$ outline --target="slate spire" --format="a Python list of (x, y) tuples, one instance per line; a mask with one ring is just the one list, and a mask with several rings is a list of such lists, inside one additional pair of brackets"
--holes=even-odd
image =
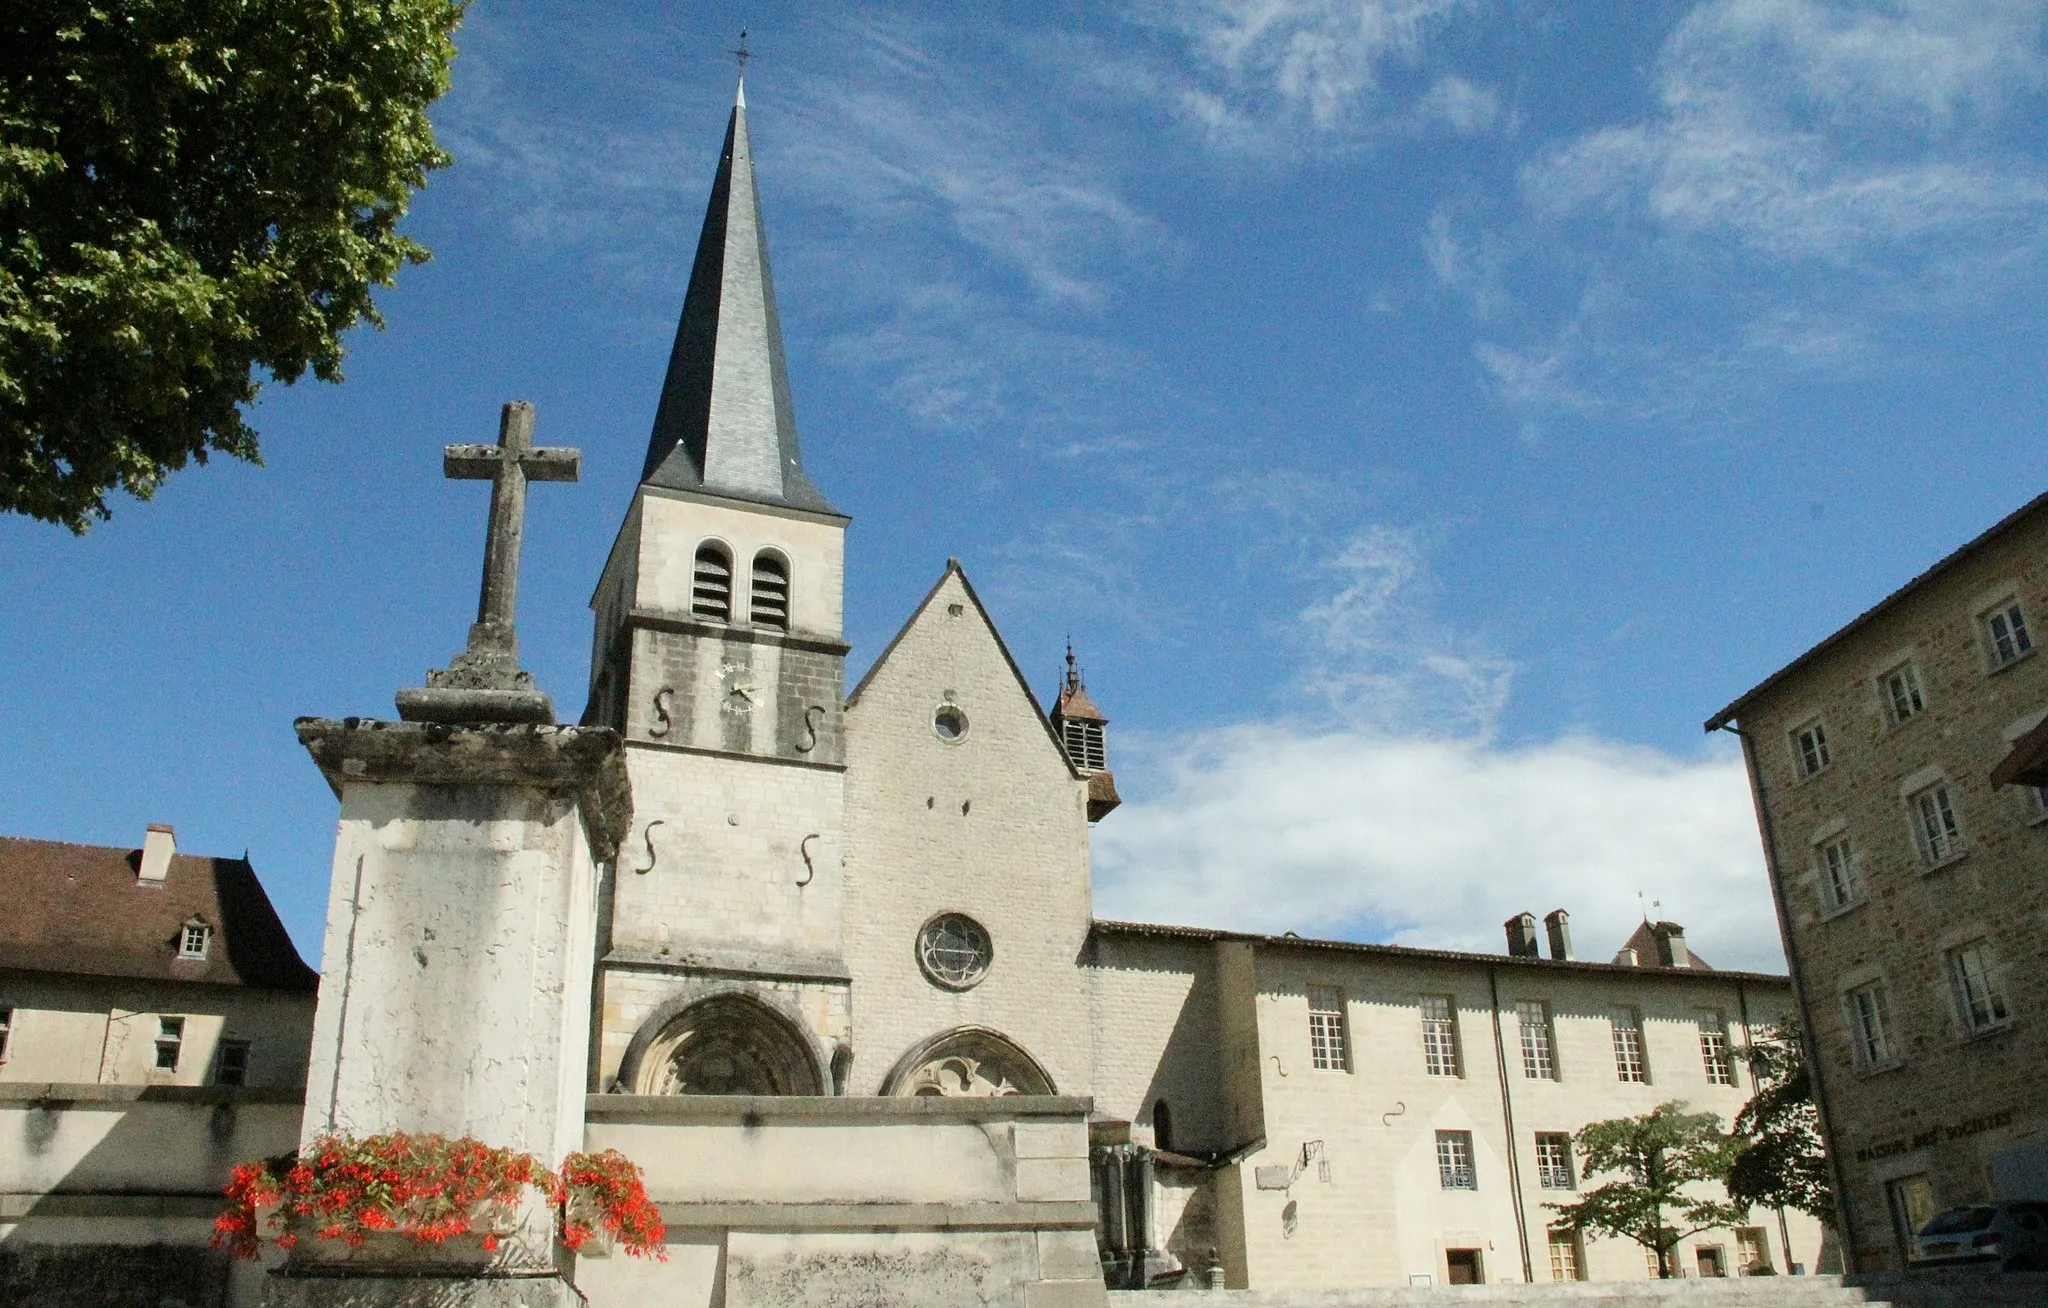
[(643, 484), (828, 513), (837, 512), (803, 474), (750, 148), (742, 79), (729, 121), (642, 475)]

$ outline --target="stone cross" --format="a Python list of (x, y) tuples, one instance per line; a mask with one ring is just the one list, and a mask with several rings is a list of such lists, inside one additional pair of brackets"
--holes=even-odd
[(534, 446), (535, 409), (529, 402), (517, 401), (504, 405), (497, 445), (451, 444), (444, 448), (444, 475), (451, 479), (490, 480), (493, 484), (477, 619), (470, 629), (467, 648), (447, 668), (430, 670), (425, 687), (399, 691), (396, 702), (402, 719), (458, 723), (553, 722), (552, 702), (518, 665), (515, 623), (519, 564), (525, 512), (526, 487), (529, 481), (577, 481), (581, 453), (572, 447), (543, 448)]

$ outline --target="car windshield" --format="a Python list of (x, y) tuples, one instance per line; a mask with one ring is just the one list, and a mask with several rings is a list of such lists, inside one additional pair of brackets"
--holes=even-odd
[(1939, 1214), (1923, 1227), (1920, 1234), (1929, 1236), (1966, 1233), (1980, 1230), (1990, 1225), (1997, 1211), (1993, 1206), (1973, 1206), (1952, 1209)]

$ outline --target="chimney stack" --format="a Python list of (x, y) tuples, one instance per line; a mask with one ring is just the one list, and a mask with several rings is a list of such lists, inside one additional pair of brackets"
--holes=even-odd
[(1515, 957), (1540, 957), (1536, 920), (1532, 913), (1523, 912), (1507, 920), (1504, 924), (1509, 955)]
[(1568, 916), (1565, 910), (1558, 908), (1547, 914), (1544, 920), (1548, 941), (1550, 957), (1555, 960), (1568, 961), (1573, 958)]
[(176, 844), (174, 830), (169, 824), (152, 823), (147, 826), (137, 879), (137, 886), (161, 888), (165, 885), (171, 860), (175, 852)]
[(1682, 927), (1676, 923), (1660, 922), (1653, 925), (1653, 933), (1657, 943), (1658, 965), (1669, 968), (1688, 968), (1692, 966)]

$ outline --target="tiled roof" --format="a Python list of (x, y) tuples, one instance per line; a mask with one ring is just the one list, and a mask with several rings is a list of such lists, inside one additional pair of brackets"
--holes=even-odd
[[(0, 836), (0, 968), (157, 980), (174, 980), (306, 992), (317, 989), (318, 974), (301, 959), (247, 860), (173, 854), (163, 886), (137, 885), (141, 851)], [(196, 919), (213, 929), (204, 960), (177, 958), (183, 925)]]

